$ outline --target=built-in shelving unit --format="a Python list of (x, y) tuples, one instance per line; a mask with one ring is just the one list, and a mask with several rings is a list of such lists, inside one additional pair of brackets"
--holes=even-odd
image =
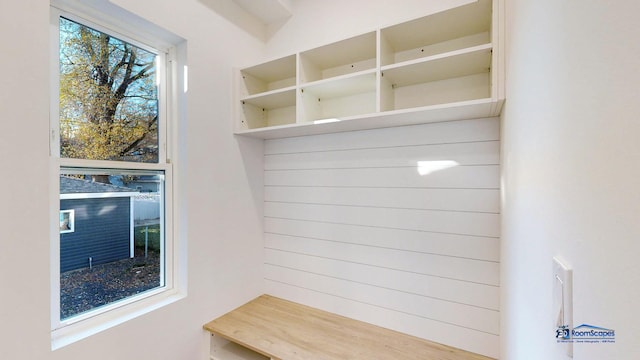
[(367, 33), (361, 35), (240, 70), (237, 100), (237, 134), (265, 138), (273, 138), (415, 124), (429, 122), (495, 116), (499, 115), (504, 100), (503, 89), (503, 73), (500, 48), (502, 21), (498, 13), (500, 0), (478, 0), (468, 4)]
[(263, 129), (280, 125), (296, 123), (296, 62), (296, 54), (241, 70), (239, 74), (242, 80), (238, 89), (241, 108), (239, 120), (241, 129)]

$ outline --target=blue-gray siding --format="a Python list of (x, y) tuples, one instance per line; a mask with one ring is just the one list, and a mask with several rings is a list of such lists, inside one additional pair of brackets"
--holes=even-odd
[(61, 234), (60, 249), (60, 260), (61, 272), (82, 268), (89, 266), (89, 260), (91, 256), (93, 265), (98, 265), (130, 257), (130, 197), (113, 197), (111, 198), (97, 198), (60, 200), (60, 210), (74, 209), (75, 213), (75, 232)]

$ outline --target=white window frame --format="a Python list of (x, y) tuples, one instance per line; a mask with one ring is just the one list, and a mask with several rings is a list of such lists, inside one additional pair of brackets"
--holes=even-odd
[[(50, 158), (51, 248), (51, 328), (52, 350), (57, 349), (179, 300), (186, 296), (186, 265), (184, 261), (185, 239), (179, 237), (180, 232), (177, 225), (179, 202), (176, 196), (177, 185), (174, 167), (177, 167), (177, 142), (178, 117), (183, 115), (184, 99), (179, 99), (182, 95), (177, 87), (186, 81), (186, 60), (177, 48), (181, 39), (154, 26), (112, 4), (107, 0), (92, 1), (92, 7), (66, 0), (51, 0), (51, 60)], [(163, 268), (164, 282), (157, 288), (64, 320), (60, 320), (60, 233), (59, 216), (60, 192), (59, 175), (62, 168), (110, 169), (119, 170), (159, 170), (164, 172), (164, 218), (165, 232)], [(158, 163), (143, 163), (119, 161), (108, 161), (60, 158), (59, 90), (59, 22), (60, 16), (112, 35), (131, 44), (156, 54), (159, 104), (158, 115)], [(184, 69), (185, 73), (180, 74), (177, 69)]]
[(60, 224), (59, 228), (59, 232), (60, 234), (71, 233), (75, 232), (75, 211), (72, 209), (69, 209), (65, 210), (60, 210), (60, 215), (67, 213), (69, 222), (68, 223), (69, 229), (63, 230), (61, 229), (62, 225)]

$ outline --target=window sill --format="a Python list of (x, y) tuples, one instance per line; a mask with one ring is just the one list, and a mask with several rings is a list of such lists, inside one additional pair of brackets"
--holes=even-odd
[(178, 301), (186, 297), (186, 293), (174, 289), (163, 291), (157, 294), (146, 297), (125, 305), (116, 308), (56, 329), (52, 330), (51, 335), (51, 349), (56, 350), (64, 347), (133, 319)]

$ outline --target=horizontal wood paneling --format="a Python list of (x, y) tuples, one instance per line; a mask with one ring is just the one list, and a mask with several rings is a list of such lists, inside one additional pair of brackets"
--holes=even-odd
[(417, 230), (455, 234), (498, 237), (500, 214), (425, 210), (347, 206), (290, 203), (265, 202), (265, 216), (267, 217), (335, 223), (341, 223), (368, 226)]
[(279, 186), (265, 186), (265, 201), (274, 202), (321, 204), (348, 205), (366, 207), (395, 208), (434, 210), (443, 210), (477, 212), (500, 213), (499, 194), (499, 189), (471, 189), (387, 188), (371, 187), (363, 188), (353, 187), (349, 188), (341, 187), (301, 187)]
[(300, 220), (265, 218), (265, 234), (280, 234), (300, 237), (365, 245), (384, 248), (445, 255), (456, 257), (478, 259), (498, 262), (499, 239), (492, 237), (468, 236), (401, 229), (376, 227), (347, 224), (337, 224)]
[(265, 141), (265, 278), (267, 290), (275, 295), (457, 347), (490, 355), (497, 353), (499, 330), (499, 305), (500, 151), (498, 118), (470, 120)]
[(474, 329), (491, 334), (497, 335), (499, 328), (499, 318), (495, 316), (497, 312), (493, 310), (489, 310), (458, 303), (446, 301), (385, 288), (306, 272), (280, 267), (266, 266), (266, 279), (277, 279), (282, 282), (296, 286), (303, 287), (313, 283), (313, 289), (324, 293), (338, 295), (348, 294), (352, 300), (406, 313), (427, 319)]
[(469, 142), (499, 140), (500, 131), (499, 121), (495, 118), (469, 120), (427, 124), (428, 125), (407, 126), (375, 130), (347, 132), (325, 135), (288, 138), (265, 141), (265, 155), (349, 149), (371, 148), (436, 144), (451, 144)]
[(415, 146), (400, 146), (380, 148), (374, 148), (295, 153), (272, 155), (265, 155), (265, 170), (302, 169), (334, 168), (393, 167), (411, 167), (416, 168), (421, 161), (453, 161), (461, 165), (494, 165), (499, 163), (499, 141), (487, 141), (485, 142), (474, 142), (451, 144), (439, 144)]
[(419, 174), (417, 167), (403, 167), (391, 168), (387, 167), (375, 168), (320, 169), (278, 170), (265, 170), (265, 186), (274, 186), (357, 187), (445, 188), (482, 189), (499, 189), (500, 169), (498, 165), (475, 165), (473, 166), (458, 166), (423, 176)]
[(497, 286), (475, 283), (419, 273), (375, 265), (342, 260), (273, 249), (265, 249), (265, 264), (274, 267), (281, 267), (325, 276), (384, 288), (460, 304), (464, 304), (486, 309), (497, 311), (498, 307), (499, 288)]
[(498, 285), (499, 277), (499, 264), (495, 262), (463, 258), (450, 257), (409, 251), (350, 244), (322, 240), (308, 239), (281, 235), (265, 234), (265, 248), (301, 254), (313, 255), (323, 258), (330, 258), (343, 261), (411, 272), (483, 284)]

